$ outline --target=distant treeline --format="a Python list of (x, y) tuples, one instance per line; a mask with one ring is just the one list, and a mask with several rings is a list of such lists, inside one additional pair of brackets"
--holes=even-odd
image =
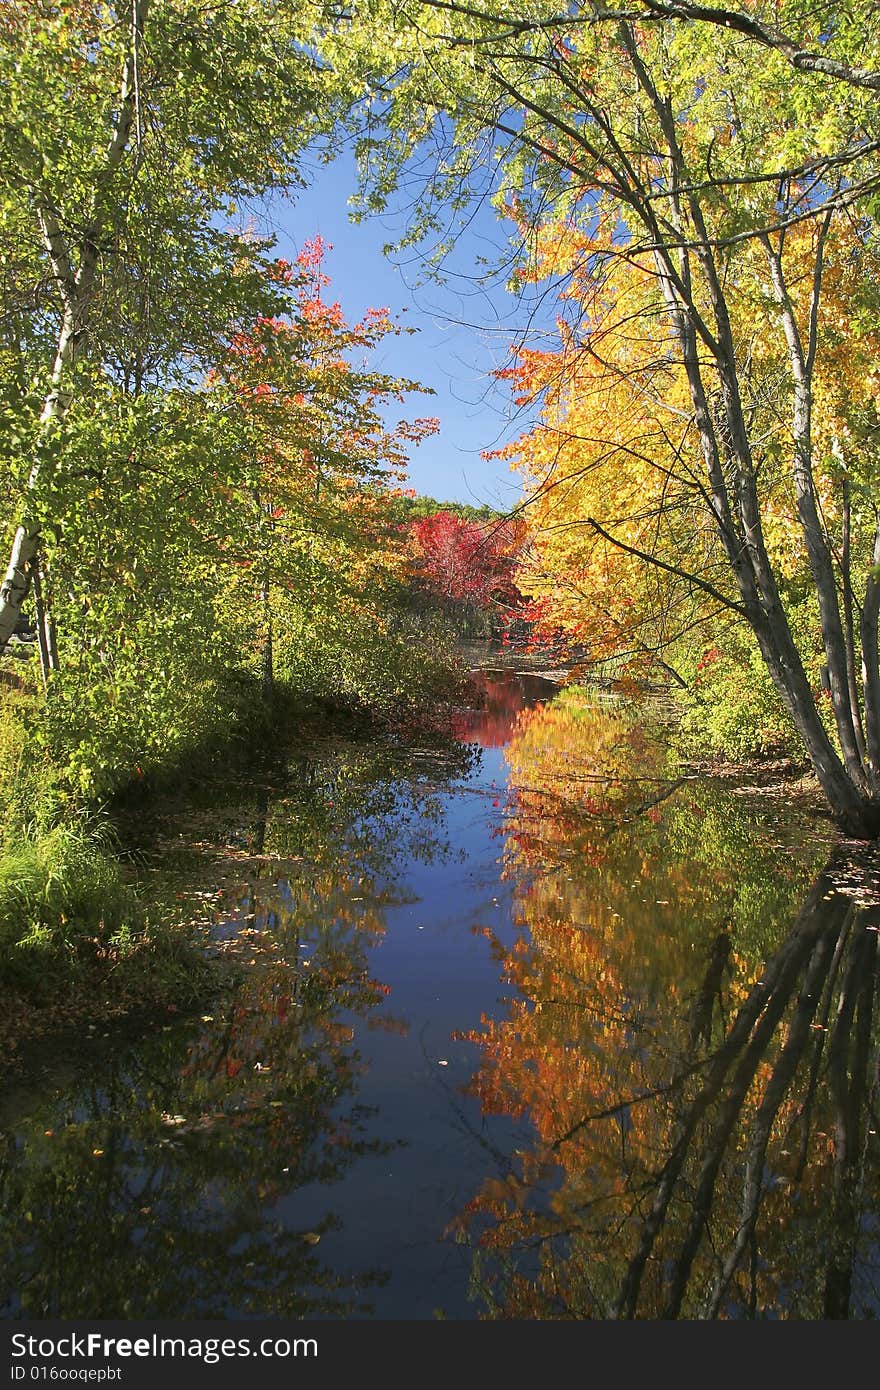
[(502, 521), (506, 514), (485, 504), (474, 506), (458, 502), (441, 501), (429, 496), (414, 495), (404, 492), (394, 497), (392, 505), (392, 515), (402, 523), (407, 523), (445, 512), (463, 521), (483, 524)]

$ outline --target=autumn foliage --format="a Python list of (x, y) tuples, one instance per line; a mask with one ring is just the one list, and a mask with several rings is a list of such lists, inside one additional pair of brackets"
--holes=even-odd
[(414, 584), (426, 603), (438, 606), (446, 614), (465, 622), (481, 617), (487, 632), (501, 632), (519, 610), (522, 600), (515, 578), (517, 563), (522, 544), (522, 527), (518, 523), (502, 518), (484, 524), (470, 521), (447, 510), (440, 511), (411, 522), (408, 529), (408, 545)]

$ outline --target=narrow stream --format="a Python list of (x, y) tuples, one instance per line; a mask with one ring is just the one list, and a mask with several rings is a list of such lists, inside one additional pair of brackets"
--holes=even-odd
[(142, 874), (145, 890), (209, 924), (216, 948), (240, 962), (240, 983), (198, 1016), (163, 1021), (146, 1039), (95, 1036), (77, 1056), (49, 1051), (0, 1095), (2, 1303), (5, 1317), (336, 1317), (409, 1318), (674, 1316), (873, 1317), (880, 1315), (880, 1164), (878, 1160), (877, 869), (831, 851), (831, 836), (781, 793), (682, 776), (644, 712), (602, 699), (581, 700), (536, 677), (484, 673), (482, 707), (458, 713), (455, 744), (414, 749), (334, 741), (291, 760), (279, 784), (232, 788), (224, 804), (194, 805), (151, 826)]

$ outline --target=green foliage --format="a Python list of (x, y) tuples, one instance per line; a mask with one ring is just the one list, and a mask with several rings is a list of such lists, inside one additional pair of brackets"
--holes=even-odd
[(74, 796), (91, 803), (164, 760), (178, 759), (184, 749), (223, 722), (217, 707), (217, 674), (230, 656), (229, 643), (217, 621), (218, 585), (222, 583), (223, 553), (212, 537), (232, 545), (237, 517), (217, 477), (230, 472), (223, 419), (203, 393), (153, 388), (133, 397), (95, 376), (80, 373), (81, 394), (69, 414), (55, 469), (41, 477), (36, 499), (42, 519), (44, 590), (59, 632), (60, 669), (52, 675), (41, 718), (32, 720), (31, 739)]
[[(680, 639), (670, 658), (687, 687), (675, 690), (674, 697), (681, 713), (676, 734), (677, 744), (687, 755), (701, 757), (720, 755), (735, 760), (784, 756), (798, 758), (803, 756), (798, 737), (780, 695), (771, 680), (754, 635), (745, 624), (735, 621), (712, 627), (702, 641)], [(834, 721), (827, 692), (822, 685), (824, 655), (815, 604), (809, 595), (797, 599), (790, 594), (787, 605), (788, 618), (803, 659), (818, 710), (832, 738)]]
[(448, 688), (454, 660), (453, 639), (447, 627), (438, 621), (421, 621), (401, 609), (371, 608), (340, 601), (327, 607), (289, 606), (277, 674), (293, 697), (362, 709), (371, 716), (386, 720), (402, 716), (430, 696)]
[(475, 506), (463, 503), (441, 501), (425, 495), (411, 495), (404, 491), (394, 495), (390, 513), (401, 524), (435, 515), (441, 511), (452, 515), (462, 520), (472, 522), (488, 522), (501, 521), (505, 514), (487, 504)]
[(0, 979), (6, 986), (45, 996), (72, 979), (100, 978), (121, 967), (127, 984), (138, 975), (142, 986), (151, 978), (154, 993), (166, 991), (174, 980), (176, 994), (185, 975), (192, 982), (199, 977), (188, 933), (148, 924), (114, 852), (112, 839), (104, 826), (82, 820), (61, 822), (46, 831), (32, 827), (7, 843), (0, 859)]
[(678, 701), (683, 710), (678, 736), (683, 750), (696, 755), (719, 754), (735, 760), (798, 752), (797, 739), (780, 698), (771, 681), (756, 642), (750, 633), (740, 627), (726, 629), (711, 645), (689, 653), (685, 663), (689, 682), (688, 691), (678, 693)]
[[(270, 242), (234, 228), (237, 200), (297, 182), (300, 151), (317, 130), (328, 128), (339, 87), (307, 45), (319, 12), (298, 0), (193, 10), (185, 0), (155, 0), (118, 24), (114, 8), (60, 5), (47, 25), (24, 6), (11, 19), (21, 59), (6, 66), (12, 113), (1, 137), (20, 157), (15, 180), (0, 182), (0, 243), (7, 249), (7, 318), (0, 322), (0, 406), (3, 458), (21, 500), (11, 508), (9, 538), (20, 520), (38, 536), (44, 600), (57, 632), (59, 662), (42, 697), (33, 681), (26, 719), (2, 723), (0, 753), (10, 825), (26, 825), (45, 786), (53, 788), (41, 825), (78, 806), (95, 807), (133, 780), (154, 776), (235, 733), (265, 661), (270, 630), (279, 674), (300, 698), (336, 696), (385, 709), (436, 675), (436, 661), (419, 662), (396, 614), (393, 527), (381, 516), (388, 477), (399, 481), (409, 445), (434, 427), (431, 421), (386, 428), (382, 408), (414, 385), (368, 368), (364, 360), (386, 333), (399, 332), (381, 309), (349, 328), (337, 306), (322, 301), (321, 242), (311, 243), (296, 267), (269, 258)], [(46, 405), (51, 370), (74, 312), (81, 330), (63, 363), (63, 390)], [(134, 99), (128, 45), (139, 14), (143, 20)]]
[(12, 847), (7, 849), (0, 864), (0, 933), (5, 952), (13, 948), (61, 951), (71, 948), (74, 939), (90, 932), (105, 932), (111, 935), (123, 926), (133, 904), (122, 884), (119, 868), (110, 857), (102, 836), (74, 824), (60, 824), (47, 832), (29, 831)]

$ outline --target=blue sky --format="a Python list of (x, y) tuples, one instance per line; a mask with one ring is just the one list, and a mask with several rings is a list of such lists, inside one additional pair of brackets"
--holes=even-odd
[(482, 450), (496, 448), (522, 431), (523, 419), (514, 419), (508, 389), (493, 380), (493, 369), (509, 360), (509, 348), (524, 308), (498, 282), (490, 290), (477, 286), (478, 259), (502, 256), (507, 232), (487, 207), (480, 209), (456, 244), (447, 285), (419, 284), (423, 270), (418, 252), (404, 252), (397, 266), (383, 254), (383, 246), (401, 234), (403, 214), (352, 224), (348, 217), (348, 200), (356, 188), (353, 162), (344, 156), (332, 165), (317, 167), (311, 187), (297, 192), (292, 200), (276, 199), (268, 210), (269, 228), (276, 237), (279, 254), (292, 260), (305, 241), (319, 233), (332, 247), (324, 266), (332, 281), (328, 293), (340, 302), (348, 319), (357, 319), (368, 306), (387, 307), (404, 323), (420, 331), (388, 339), (372, 362), (376, 368), (433, 386), (436, 396), (414, 396), (396, 416), (437, 415), (441, 421), (440, 434), (417, 447), (412, 456), (409, 484), (419, 492), (444, 500), (511, 508), (520, 496), (520, 484), (504, 461), (482, 459)]

